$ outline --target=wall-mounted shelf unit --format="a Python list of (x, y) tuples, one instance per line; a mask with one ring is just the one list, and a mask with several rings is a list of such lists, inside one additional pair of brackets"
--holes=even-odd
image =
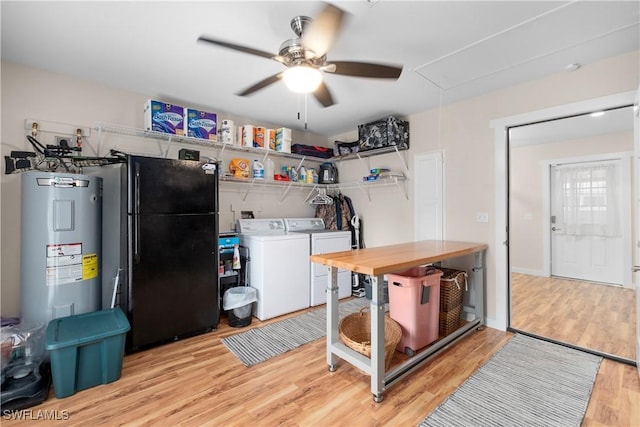
[(222, 183), (231, 185), (235, 184), (244, 187), (246, 191), (243, 197), (243, 201), (245, 201), (250, 192), (256, 189), (267, 188), (283, 189), (283, 193), (280, 198), (279, 202), (282, 202), (290, 192), (292, 190), (307, 191), (311, 192), (321, 185), (299, 181), (282, 181), (263, 179), (243, 179), (224, 176), (220, 176), (220, 182)]
[[(306, 161), (317, 163), (330, 162), (338, 162), (357, 159), (364, 163), (369, 156), (395, 152), (400, 158), (405, 169), (408, 170), (406, 156), (400, 153), (407, 150), (401, 150), (394, 146), (360, 152), (327, 159), (249, 147), (244, 147), (226, 144), (219, 142), (190, 137), (174, 135), (125, 126), (107, 123), (97, 123), (95, 129), (98, 135), (97, 152), (100, 152), (103, 134), (110, 134), (154, 140), (161, 144), (166, 144), (162, 153), (166, 157), (172, 144), (176, 143), (195, 146), (205, 147), (216, 151), (216, 158), (220, 158), (225, 150), (248, 153), (257, 156), (262, 156), (263, 161), (271, 156), (298, 160), (298, 168)], [(406, 198), (408, 199), (405, 174), (372, 181), (362, 181), (333, 184), (314, 184), (297, 181), (280, 181), (264, 179), (241, 179), (224, 176), (219, 177), (222, 184), (246, 186), (246, 191), (243, 197), (243, 202), (248, 197), (249, 193), (255, 189), (264, 188), (279, 188), (283, 190), (280, 202), (284, 200), (292, 189), (309, 190), (309, 195), (319, 188), (331, 191), (338, 191), (351, 188), (359, 188), (372, 201), (369, 190), (373, 187), (392, 185), (402, 186)], [(367, 172), (370, 166), (366, 165)]]
[(405, 175), (395, 175), (383, 178), (372, 181), (356, 181), (344, 183), (332, 184), (324, 186), (329, 190), (343, 190), (356, 188), (363, 192), (370, 202), (372, 201), (370, 190), (375, 187), (390, 186), (394, 186), (402, 188), (404, 196), (408, 201), (407, 179)]
[(392, 153), (396, 153), (402, 164), (405, 171), (409, 171), (408, 164), (408, 148), (399, 149), (396, 145), (386, 147), (373, 149), (344, 155), (332, 158), (331, 161), (337, 162), (347, 160), (359, 159), (362, 163), (366, 165), (366, 169), (370, 170), (369, 157), (374, 156)]
[(166, 157), (172, 144), (175, 143), (205, 147), (216, 151), (216, 157), (220, 157), (225, 150), (236, 152), (252, 153), (252, 155), (261, 156), (265, 161), (268, 156), (275, 156), (285, 158), (295, 159), (301, 162), (307, 161), (321, 163), (328, 160), (292, 153), (288, 153), (258, 148), (238, 146), (224, 143), (216, 141), (176, 135), (113, 124), (105, 123), (97, 123), (95, 128), (98, 133), (98, 151), (100, 150), (101, 138), (103, 133), (107, 133), (153, 140), (166, 143), (163, 155)]

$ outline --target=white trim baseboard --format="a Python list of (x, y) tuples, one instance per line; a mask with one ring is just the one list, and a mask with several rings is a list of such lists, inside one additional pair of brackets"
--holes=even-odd
[(534, 276), (545, 277), (550, 277), (548, 276), (550, 275), (546, 274), (544, 270), (538, 270), (523, 268), (515, 267), (511, 267), (511, 272), (516, 273)]

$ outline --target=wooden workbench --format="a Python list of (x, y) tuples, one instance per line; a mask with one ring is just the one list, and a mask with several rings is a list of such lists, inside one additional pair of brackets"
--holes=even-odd
[[(309, 260), (328, 266), (327, 301), (327, 361), (330, 371), (336, 371), (337, 356), (369, 374), (371, 378), (371, 391), (375, 402), (381, 402), (385, 388), (406, 375), (414, 368), (427, 361), (427, 358), (473, 329), (484, 325), (484, 302), (486, 250), (487, 244), (451, 241), (421, 241), (340, 252), (311, 255)], [(474, 253), (474, 267), (470, 276), (470, 285), (475, 287), (475, 318), (456, 331), (423, 350), (402, 364), (385, 373), (384, 352), (384, 322), (383, 275)], [(370, 305), (371, 317), (371, 357), (368, 358), (356, 352), (340, 342), (338, 328), (338, 293), (337, 276), (338, 268), (372, 276), (372, 297)]]

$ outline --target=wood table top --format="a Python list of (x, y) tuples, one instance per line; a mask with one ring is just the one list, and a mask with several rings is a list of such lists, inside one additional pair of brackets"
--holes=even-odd
[(428, 240), (345, 251), (313, 255), (309, 256), (311, 261), (329, 266), (337, 267), (359, 273), (370, 275), (381, 275), (447, 259), (475, 253), (487, 249), (488, 245), (479, 243), (452, 241)]

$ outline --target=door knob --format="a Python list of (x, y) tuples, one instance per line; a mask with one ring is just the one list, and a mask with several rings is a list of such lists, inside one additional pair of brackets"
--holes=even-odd
[(554, 226), (554, 227), (551, 228), (552, 231), (561, 231), (561, 229)]

